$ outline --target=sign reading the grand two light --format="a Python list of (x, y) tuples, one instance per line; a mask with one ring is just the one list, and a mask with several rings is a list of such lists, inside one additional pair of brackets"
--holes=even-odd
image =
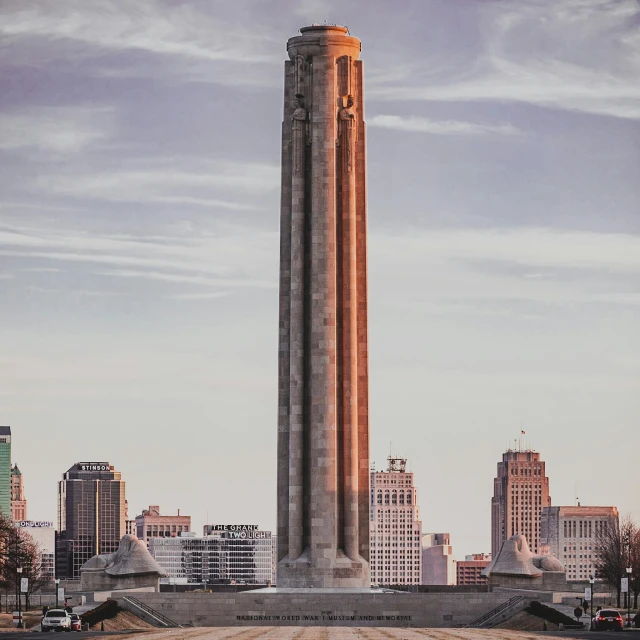
[(261, 539), (268, 538), (271, 536), (270, 532), (258, 530), (258, 525), (211, 525), (210, 528), (211, 532), (217, 532), (224, 533), (226, 538), (251, 539)]

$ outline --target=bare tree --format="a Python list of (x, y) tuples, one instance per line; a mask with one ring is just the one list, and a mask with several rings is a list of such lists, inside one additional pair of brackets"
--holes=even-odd
[[(19, 592), (19, 577), (28, 579), (28, 589), (26, 595), (26, 608), (28, 609), (30, 596), (42, 587), (47, 580), (46, 576), (43, 571), (42, 556), (39, 546), (29, 534), (14, 526), (9, 519), (0, 514), (0, 587), (5, 593), (14, 591), (17, 599)], [(19, 575), (18, 568), (23, 569)]]
[(630, 548), (638, 530), (631, 518), (627, 516), (621, 523), (617, 520), (613, 520), (610, 524), (597, 532), (596, 537), (596, 556), (595, 565), (597, 577), (603, 580), (617, 593), (617, 606), (621, 607), (621, 579), (627, 576), (626, 569), (630, 560)]

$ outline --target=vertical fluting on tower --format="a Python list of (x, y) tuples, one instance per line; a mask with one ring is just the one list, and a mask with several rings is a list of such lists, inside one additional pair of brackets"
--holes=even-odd
[(289, 61), (285, 63), (285, 99), (282, 146), (278, 465), (279, 586), (368, 586), (368, 529), (369, 523), (367, 321), (365, 162), (362, 77), (362, 64), (359, 60), (360, 41), (348, 35), (346, 28), (325, 25), (302, 28), (300, 36), (288, 40)]

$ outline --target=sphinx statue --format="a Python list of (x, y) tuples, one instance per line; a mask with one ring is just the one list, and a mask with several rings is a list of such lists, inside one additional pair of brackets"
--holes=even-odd
[(158, 591), (159, 579), (167, 575), (165, 571), (151, 555), (147, 549), (145, 542), (131, 535), (126, 535), (121, 539), (117, 552), (110, 554), (101, 554), (91, 557), (81, 568), (81, 589), (88, 591), (105, 591), (122, 589), (153, 588)]
[(537, 588), (548, 586), (555, 587), (566, 583), (566, 571), (564, 565), (556, 557), (549, 555), (538, 555), (531, 552), (525, 536), (517, 534), (504, 541), (498, 554), (482, 572), (483, 576), (488, 577), (490, 585), (503, 586), (515, 584)]

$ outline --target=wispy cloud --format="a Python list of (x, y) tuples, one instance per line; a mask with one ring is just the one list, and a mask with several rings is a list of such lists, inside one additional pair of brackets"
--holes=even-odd
[(194, 301), (215, 299), (228, 296), (230, 293), (223, 291), (216, 292), (200, 292), (179, 294), (167, 296), (168, 299), (179, 300), (194, 300)]
[(79, 153), (95, 142), (105, 139), (111, 126), (112, 110), (108, 108), (57, 107), (41, 107), (15, 113), (0, 113), (0, 149), (7, 150), (30, 148), (62, 154)]
[(465, 68), (452, 68), (447, 60), (434, 56), (413, 72), (395, 81), (370, 84), (368, 95), (378, 100), (471, 101), (518, 102), (625, 118), (640, 119), (640, 37), (637, 30), (640, 8), (635, 0), (561, 0), (553, 3), (536, 0), (522, 0), (512, 3), (490, 0), (481, 5), (479, 27), (482, 47)]
[[(236, 8), (234, 20), (225, 19), (218, 3), (205, 3), (209, 10), (195, 3), (152, 0), (136, 3), (125, 0), (62, 0), (55, 2), (36, 0), (26, 3), (14, 0), (7, 0), (0, 10), (0, 32), (5, 44), (0, 63), (18, 65), (68, 64), (90, 59), (96, 63), (84, 70), (97, 76), (137, 77), (141, 76), (164, 78), (172, 75), (224, 84), (265, 84), (265, 65), (274, 70), (280, 61), (280, 43), (267, 25), (263, 22), (257, 30), (249, 12), (245, 19), (237, 19), (240, 7)], [(124, 52), (143, 54), (147, 59), (133, 65), (117, 57)]]
[(510, 125), (482, 125), (469, 122), (452, 120), (434, 120), (417, 116), (377, 115), (366, 120), (369, 126), (407, 132), (441, 135), (478, 135), (489, 134), (512, 135), (520, 133), (516, 128)]
[[(247, 202), (245, 198), (277, 191), (279, 183), (279, 168), (273, 164), (197, 161), (165, 161), (155, 159), (147, 162), (151, 167), (142, 170), (135, 162), (129, 162), (127, 167), (113, 171), (75, 172), (71, 174), (51, 174), (40, 177), (37, 182), (40, 189), (52, 194), (118, 202), (150, 202), (170, 204), (182, 204), (223, 208), (239, 211), (257, 209), (260, 205), (256, 202)], [(241, 193), (246, 202), (219, 197), (219, 191), (236, 196)]]
[(43, 38), (55, 44), (65, 40), (79, 42), (93, 49), (96, 54), (101, 50), (141, 50), (160, 54), (177, 55), (193, 59), (216, 60), (237, 60), (245, 63), (266, 61), (271, 58), (264, 46), (272, 41), (264, 29), (257, 30), (253, 27), (220, 19), (218, 12), (202, 12), (190, 3), (165, 3), (155, 0), (132, 4), (126, 0), (83, 0), (79, 2), (68, 0), (52, 3), (42, 0), (35, 0), (27, 4), (17, 1), (4, 3), (1, 33), (10, 40), (22, 37)]

